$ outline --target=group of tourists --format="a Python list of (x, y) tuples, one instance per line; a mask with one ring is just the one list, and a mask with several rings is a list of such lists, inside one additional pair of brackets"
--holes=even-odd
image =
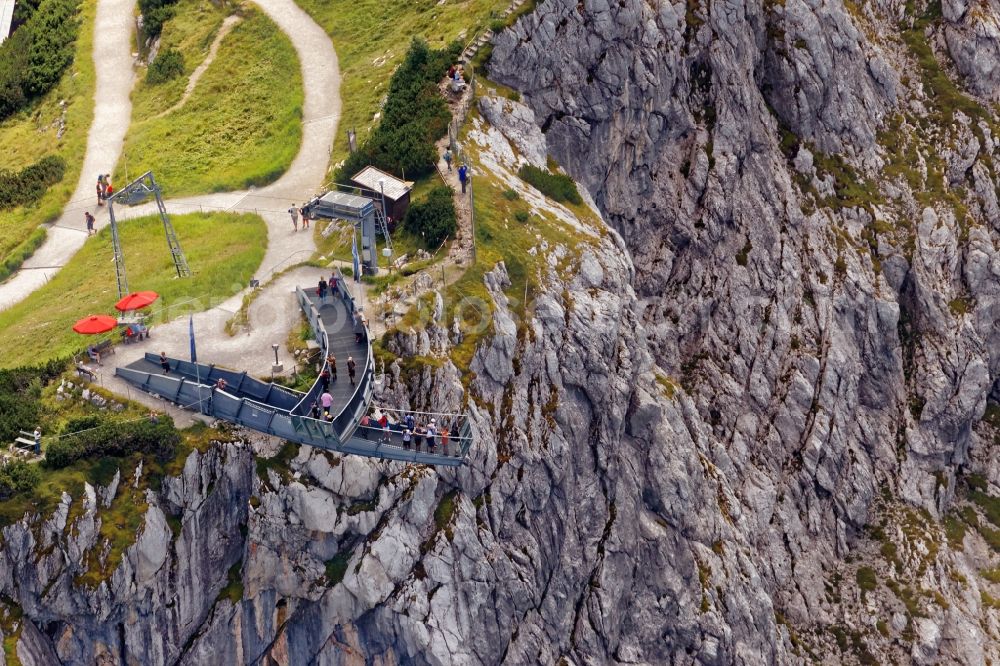
[(400, 434), (403, 449), (421, 451), (425, 443), (428, 452), (436, 453), (439, 445), (443, 454), (447, 455), (452, 430), (447, 422), (437, 423), (436, 418), (432, 418), (426, 423), (422, 420), (418, 420), (414, 413), (407, 413), (401, 421), (391, 421), (383, 411), (374, 416), (364, 415), (359, 424), (361, 437), (372, 440), (375, 433), (377, 441), (392, 444), (392, 433)]
[(288, 210), (293, 226), (293, 231), (297, 233), (299, 226), (299, 221), (301, 217), (302, 229), (305, 230), (309, 229), (309, 219), (304, 208), (298, 207), (294, 202)]
[(98, 205), (103, 205), (106, 200), (111, 197), (114, 191), (111, 183), (109, 174), (100, 174), (97, 179), (96, 190), (97, 193)]
[[(331, 382), (336, 383), (338, 374), (336, 356), (332, 352), (327, 355), (325, 364), (319, 376), (319, 379), (323, 393), (328, 393)], [(346, 366), (351, 385), (355, 385), (356, 373), (356, 363), (352, 355), (348, 355), (346, 362)]]
[[(470, 174), (468, 166), (463, 162), (458, 169), (458, 176), (461, 186), (462, 194), (466, 193), (467, 184), (471, 174)], [(452, 172), (452, 163), (454, 159), (450, 147), (445, 149), (443, 156), (448, 172)]]
[(331, 298), (338, 292), (339, 284), (339, 279), (337, 273), (332, 272), (328, 281), (322, 277), (319, 280), (316, 293), (320, 298), (322, 303), (326, 303), (328, 293)]

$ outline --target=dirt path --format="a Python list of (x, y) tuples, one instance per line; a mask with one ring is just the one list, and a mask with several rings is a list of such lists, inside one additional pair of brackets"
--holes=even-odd
[(183, 107), (192, 95), (201, 77), (214, 61), (223, 40), (243, 18), (234, 14), (225, 18), (216, 35), (205, 59), (191, 74), (189, 80), (182, 97), (179, 101), (168, 109), (158, 114), (156, 118), (163, 117)]
[[(303, 128), (300, 150), (287, 171), (274, 183), (261, 189), (212, 194), (167, 201), (168, 212), (176, 214), (201, 210), (222, 210), (259, 213), (268, 224), (267, 248), (258, 279), (265, 282), (271, 274), (307, 257), (314, 248), (311, 233), (294, 233), (286, 210), (293, 204), (299, 205), (322, 188), (341, 109), (339, 68), (336, 54), (326, 32), (291, 0), (256, 0), (260, 7), (291, 40), (300, 61), (304, 85)], [(60, 219), (49, 227), (46, 241), (21, 269), (0, 286), (0, 311), (11, 307), (45, 284), (82, 246), (86, 239), (84, 211), (89, 210), (96, 215), (98, 229), (108, 223), (105, 206), (97, 207), (93, 191), (97, 173), (111, 173), (120, 154), (132, 111), (129, 96), (134, 80), (131, 37), (134, 0), (99, 0), (94, 55), (98, 73), (94, 123), (91, 127), (80, 185)], [(125, 219), (153, 213), (156, 205), (146, 205), (133, 208), (116, 207), (116, 218)], [(232, 296), (231, 301), (241, 301), (242, 293)]]

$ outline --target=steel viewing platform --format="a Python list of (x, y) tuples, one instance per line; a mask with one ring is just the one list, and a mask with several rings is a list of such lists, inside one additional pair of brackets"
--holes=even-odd
[[(472, 442), (471, 422), (466, 415), (401, 411), (377, 406), (390, 420), (386, 428), (379, 427), (372, 416), (372, 426), (360, 426), (362, 418), (371, 414), (375, 379), (374, 358), (367, 330), (355, 315), (358, 311), (344, 279), (340, 275), (336, 291), (324, 302), (313, 292), (297, 288), (296, 296), (320, 348), (323, 370), (330, 370), (326, 359), (332, 353), (336, 358), (337, 380), (330, 383), (329, 392), (333, 398), (332, 421), (310, 417), (312, 405), (319, 402), (323, 389), (320, 379), (305, 393), (253, 378), (246, 373), (168, 357), (170, 372), (163, 374), (158, 355), (150, 353), (127, 366), (116, 369), (116, 374), (139, 389), (189, 409), (197, 409), (207, 415), (302, 444), (342, 453), (434, 465), (461, 466)], [(407, 414), (426, 426), (433, 419), (439, 434), (430, 442), (426, 436), (409, 447), (403, 443), (404, 420)], [(357, 365), (356, 384), (351, 385), (346, 366), (347, 357), (352, 355)], [(225, 380), (225, 388), (218, 388), (219, 379)]]

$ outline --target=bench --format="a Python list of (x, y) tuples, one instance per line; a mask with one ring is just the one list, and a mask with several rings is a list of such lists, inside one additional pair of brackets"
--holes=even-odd
[(31, 452), (34, 452), (36, 445), (34, 438), (34, 433), (19, 431), (21, 436), (15, 438), (14, 445), (15, 449), (26, 449)]
[(80, 362), (76, 362), (76, 373), (82, 378), (86, 376), (91, 383), (97, 379), (97, 370)]
[(104, 340), (95, 345), (88, 346), (87, 351), (88, 356), (94, 361), (100, 364), (100, 360), (101, 356), (115, 353), (115, 349), (111, 340)]

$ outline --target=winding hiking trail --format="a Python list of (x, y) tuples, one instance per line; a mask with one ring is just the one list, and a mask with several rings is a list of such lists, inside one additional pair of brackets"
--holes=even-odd
[[(304, 260), (314, 248), (311, 233), (293, 233), (287, 210), (292, 203), (299, 205), (319, 190), (323, 184), (341, 109), (339, 68), (336, 54), (327, 33), (291, 0), (255, 0), (257, 4), (291, 40), (300, 61), (304, 92), (301, 148), (287, 171), (275, 182), (263, 188), (203, 195), (165, 201), (169, 213), (174, 214), (203, 210), (258, 213), (268, 224), (267, 250), (257, 277), (262, 283), (290, 264)], [(42, 286), (66, 264), (87, 240), (84, 211), (95, 213), (98, 229), (107, 224), (106, 206), (97, 207), (94, 189), (97, 173), (111, 173), (121, 153), (131, 117), (130, 95), (135, 77), (131, 52), (135, 0), (98, 0), (94, 54), (97, 72), (94, 119), (88, 134), (88, 145), (78, 186), (62, 216), (48, 227), (47, 240), (21, 268), (0, 286), (0, 312), (20, 302)], [(130, 208), (123, 206), (116, 207), (116, 218), (124, 220), (156, 212), (155, 203)], [(242, 299), (242, 292), (230, 296), (222, 306), (235, 311)]]
[(154, 117), (160, 118), (180, 109), (187, 103), (196, 88), (198, 81), (214, 61), (222, 42), (235, 26), (242, 21), (242, 17), (235, 14), (226, 17), (217, 32), (206, 57), (195, 69), (190, 76), (182, 97), (177, 103)]

